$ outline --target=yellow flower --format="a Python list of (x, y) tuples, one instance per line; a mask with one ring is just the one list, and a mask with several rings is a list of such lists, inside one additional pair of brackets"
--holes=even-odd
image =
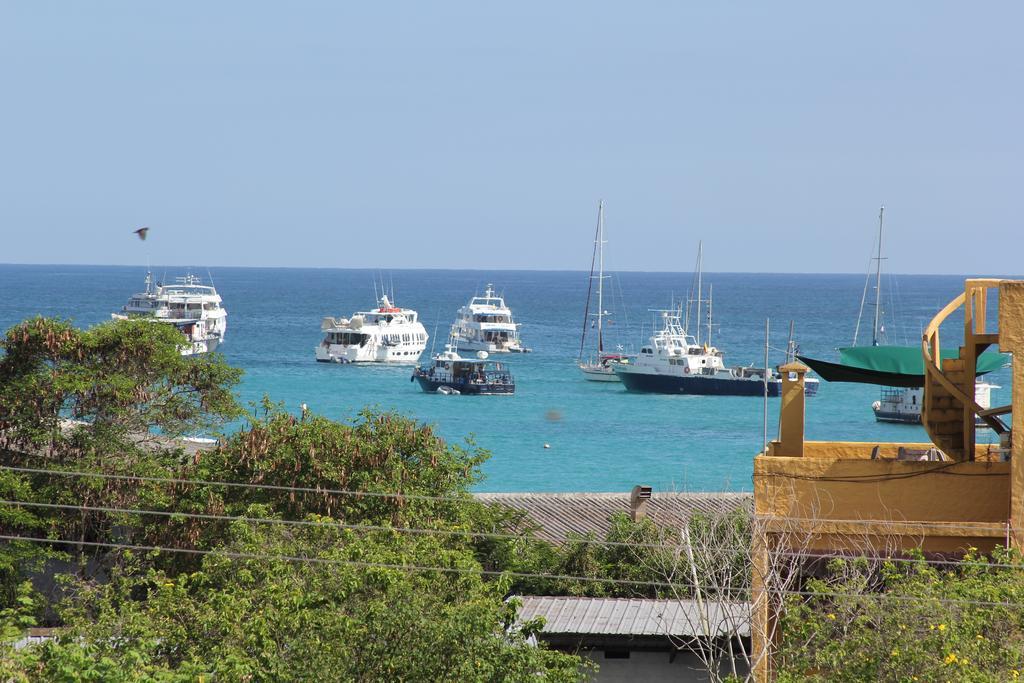
[(1015, 669), (1010, 671), (1014, 679), (1018, 679), (1020, 674), (1021, 673), (1017, 670)]
[(939, 631), (943, 631), (946, 629), (946, 625), (944, 624), (939, 624), (937, 628), (938, 628)]
[(827, 618), (831, 620), (835, 620), (836, 619), (836, 615), (832, 613), (827, 614)]
[(890, 654), (891, 657), (898, 657), (899, 655), (899, 650), (897, 649), (893, 649)]
[(933, 625), (929, 625), (929, 630), (935, 630), (935, 626)]
[(945, 657), (944, 662), (947, 666), (956, 662), (958, 658), (956, 654), (951, 652)]

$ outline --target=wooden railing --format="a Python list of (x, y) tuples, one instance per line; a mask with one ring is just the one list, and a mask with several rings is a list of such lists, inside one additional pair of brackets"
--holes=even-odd
[[(1000, 280), (992, 279), (966, 280), (964, 293), (957, 296), (934, 317), (925, 329), (922, 340), (922, 352), (925, 368), (924, 400), (922, 407), (922, 422), (934, 443), (955, 459), (973, 459), (976, 417), (980, 418), (998, 434), (1008, 431), (1006, 425), (997, 417), (1010, 411), (1009, 406), (990, 409), (983, 408), (976, 403), (974, 386), (976, 380), (978, 355), (991, 345), (998, 344), (998, 333), (988, 333), (986, 327), (987, 301), (988, 290), (998, 288)], [(940, 325), (962, 305), (964, 309), (964, 344), (960, 347), (957, 359), (941, 359)]]

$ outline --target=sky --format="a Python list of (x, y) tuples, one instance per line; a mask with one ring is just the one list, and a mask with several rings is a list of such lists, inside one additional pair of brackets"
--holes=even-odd
[[(865, 272), (882, 203), (886, 206), (885, 252), (894, 273), (1020, 274), (1024, 91), (1024, 5), (1018, 2), (960, 3), (515, 2), (68, 2), (7, 0), (0, 7), (0, 263), (153, 264), (383, 268), (588, 269), (598, 201), (604, 199), (610, 269), (688, 272), (703, 239), (706, 271)], [(143, 244), (131, 232), (144, 224), (152, 229)]]

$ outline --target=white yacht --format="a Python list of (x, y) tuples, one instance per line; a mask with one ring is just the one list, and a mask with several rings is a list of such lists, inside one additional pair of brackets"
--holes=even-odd
[(127, 305), (123, 306), (121, 312), (111, 314), (114, 320), (141, 318), (173, 325), (185, 335), (187, 342), (180, 347), (182, 355), (191, 355), (215, 351), (225, 339), (227, 320), (227, 313), (215, 288), (211, 285), (203, 285), (201, 279), (191, 274), (176, 279), (174, 284), (153, 283), (152, 274), (147, 272), (144, 292), (133, 294)]
[[(880, 399), (873, 402), (872, 409), (878, 422), (914, 424), (921, 424), (922, 420), (921, 416), (923, 395), (923, 388), (919, 387), (902, 388), (898, 387), (882, 387)], [(981, 408), (986, 409), (991, 408), (991, 390), (1001, 387), (986, 382), (979, 381), (975, 382), (975, 401)], [(978, 417), (975, 423), (983, 427), (988, 426)]]
[(523, 346), (518, 333), (519, 325), (513, 321), (512, 313), (502, 297), (495, 294), (492, 284), (488, 284), (484, 296), (473, 296), (469, 303), (459, 309), (456, 320), (452, 327), (452, 336), (460, 349), (493, 353), (514, 352), (525, 353), (531, 351)]
[(371, 311), (357, 312), (350, 318), (323, 317), (321, 329), (326, 335), (315, 351), (316, 361), (343, 363), (415, 363), (425, 348), (429, 336), (414, 310), (396, 307), (385, 294), (379, 301), (378, 308)]
[[(702, 245), (698, 246), (698, 254), (696, 298), (698, 324), (702, 320), (702, 303), (707, 303), (706, 336), (701, 340), (701, 324), (696, 325), (697, 337), (688, 333), (680, 309), (659, 311), (662, 321), (661, 327), (640, 350), (634, 361), (627, 364), (615, 364), (613, 368), (626, 390), (632, 392), (705, 395), (748, 396), (780, 396), (781, 380), (777, 371), (771, 368), (748, 366), (725, 367), (723, 353), (711, 344), (713, 326), (711, 309), (712, 299), (710, 292), (707, 300), (702, 299)], [(805, 395), (816, 395), (819, 381), (808, 377), (805, 381)]]

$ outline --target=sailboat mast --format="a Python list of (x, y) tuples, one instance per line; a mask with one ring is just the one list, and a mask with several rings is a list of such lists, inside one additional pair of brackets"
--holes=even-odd
[(595, 264), (597, 256), (597, 252), (601, 237), (601, 229), (603, 222), (603, 200), (599, 202), (598, 226), (595, 232), (595, 242), (594, 249), (592, 253), (592, 260), (588, 278), (588, 285), (587, 292), (578, 359), (578, 362), (582, 362), (589, 322), (589, 314), (593, 285)]
[(697, 306), (696, 313), (696, 341), (698, 345), (701, 343), (700, 334), (701, 329), (702, 297), (702, 241), (699, 241), (698, 248), (697, 271), (697, 297), (696, 302)]
[(884, 205), (880, 207), (879, 218), (879, 227), (876, 275), (876, 287), (875, 308), (874, 323), (872, 337), (872, 346), (879, 346), (879, 335), (881, 311), (881, 274), (883, 223)]
[(603, 317), (604, 313), (603, 302), (604, 257), (603, 247), (604, 243), (603, 200), (599, 204), (598, 231), (599, 269), (597, 297), (598, 301), (597, 323), (598, 351), (599, 354), (603, 353)]
[(708, 307), (707, 320), (707, 333), (706, 344), (710, 347), (712, 340), (712, 317), (713, 295), (713, 283), (709, 285)]

